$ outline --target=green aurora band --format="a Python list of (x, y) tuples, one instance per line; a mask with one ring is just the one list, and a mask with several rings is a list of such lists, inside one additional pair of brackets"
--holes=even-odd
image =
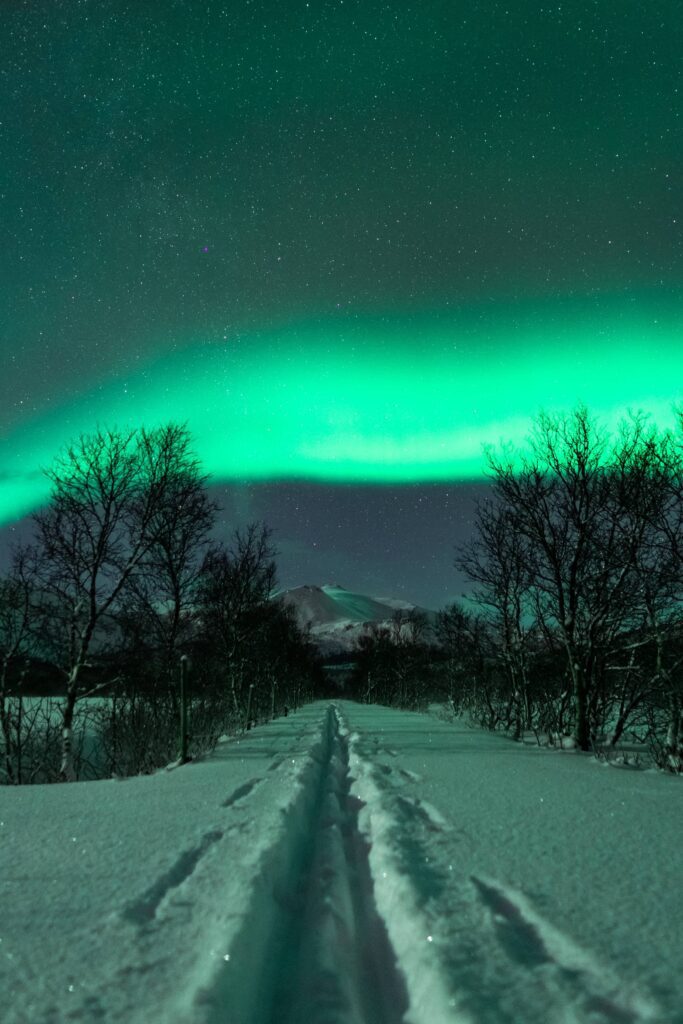
[(218, 482), (297, 478), (329, 482), (370, 484), (459, 481), (483, 477), (483, 446), (504, 441), (520, 447), (538, 410), (567, 410), (582, 402), (612, 428), (627, 411), (644, 410), (661, 426), (671, 425), (673, 404), (680, 398), (683, 375), (683, 303), (670, 292), (666, 297), (548, 300), (540, 304), (490, 304), (455, 313), (450, 310), (410, 317), (348, 317), (307, 322), (226, 342), (192, 338), (186, 349), (138, 371), (136, 377), (109, 380), (94, 391), (19, 426), (3, 442), (0, 454), (0, 525), (13, 521), (43, 505), (50, 491), (42, 471), (68, 441), (101, 425), (154, 425), (170, 421), (187, 422), (205, 470)]

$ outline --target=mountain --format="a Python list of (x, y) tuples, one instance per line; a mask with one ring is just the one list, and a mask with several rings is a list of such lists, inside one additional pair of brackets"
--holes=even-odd
[(420, 611), (433, 618), (433, 613), (405, 601), (388, 598), (376, 598), (347, 590), (338, 584), (306, 585), (278, 592), (273, 598), (293, 607), (299, 625), (303, 628), (309, 628), (312, 639), (323, 655), (335, 655), (352, 651), (358, 638), (371, 623), (388, 624), (396, 611)]

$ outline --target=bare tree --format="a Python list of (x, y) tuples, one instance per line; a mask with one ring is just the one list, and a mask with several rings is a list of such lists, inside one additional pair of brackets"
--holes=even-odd
[(520, 738), (524, 729), (530, 729), (532, 713), (529, 689), (528, 650), (533, 632), (534, 619), (532, 596), (532, 577), (530, 571), (530, 547), (528, 539), (516, 529), (513, 512), (501, 503), (488, 500), (479, 504), (476, 513), (476, 531), (473, 539), (462, 547), (456, 561), (456, 566), (465, 572), (477, 585), (473, 596), (486, 615), (496, 637), (509, 683), (510, 697), (515, 709), (516, 738)]
[(199, 606), (204, 630), (210, 644), (218, 648), (227, 675), (228, 687), (234, 714), (240, 721), (244, 714), (245, 670), (248, 660), (248, 648), (250, 641), (256, 640), (263, 618), (268, 616), (268, 603), (276, 581), (275, 551), (271, 542), (271, 532), (264, 523), (251, 523), (243, 530), (235, 530), (230, 547), (217, 546), (208, 552), (203, 563), (199, 593)]
[(638, 623), (638, 592), (635, 567), (646, 524), (641, 494), (628, 505), (624, 497), (634, 486), (633, 470), (636, 459), (646, 458), (649, 450), (645, 420), (637, 417), (624, 425), (614, 445), (582, 406), (565, 416), (539, 415), (531, 440), (530, 451), (517, 465), (508, 452), (500, 457), (489, 451), (488, 458), (495, 496), (506, 510), (511, 524), (526, 545), (537, 620), (541, 631), (556, 632), (564, 649), (573, 702), (575, 738), (582, 750), (590, 749), (598, 723), (607, 719), (609, 686), (606, 681), (607, 664), (623, 634)]
[(183, 428), (173, 427), (169, 442), (175, 449), (176, 467), (169, 477), (163, 503), (156, 513), (151, 532), (154, 538), (136, 571), (131, 575), (125, 588), (125, 606), (120, 617), (124, 625), (128, 645), (138, 652), (145, 652), (148, 674), (163, 682), (167, 690), (176, 676), (179, 654), (190, 649), (197, 637), (198, 623), (197, 599), (204, 555), (207, 549), (217, 510), (206, 490), (206, 479), (192, 450), (189, 436)]
[(389, 625), (389, 636), (394, 649), (393, 667), (394, 700), (399, 706), (414, 709), (419, 705), (421, 693), (427, 690), (429, 669), (428, 662), (428, 643), (429, 625), (426, 614), (416, 609), (405, 610), (397, 609), (392, 615)]
[(55, 656), (65, 676), (66, 690), (62, 711), (63, 738), (61, 776), (66, 781), (74, 778), (72, 723), (76, 702), (84, 693), (83, 679), (95, 649), (101, 648), (120, 599), (167, 528), (169, 513), (178, 497), (178, 483), (194, 465), (185, 428), (171, 425), (152, 430), (101, 429), (90, 435), (84, 435), (63, 451), (47, 474), (52, 486), (50, 505), (34, 517), (38, 546), (42, 559), (40, 586), (50, 608), (54, 624)]
[(459, 715), (466, 711), (479, 724), (493, 731), (505, 718), (504, 705), (509, 698), (501, 692), (500, 672), (496, 670), (500, 659), (497, 636), (486, 617), (454, 603), (440, 612), (437, 617), (435, 633), (442, 657), (442, 669), (445, 673), (449, 705), (454, 714)]
[(634, 560), (642, 622), (640, 629), (627, 639), (628, 661), (617, 666), (624, 691), (616, 732), (623, 731), (622, 724), (627, 712), (647, 701), (652, 731), (657, 732), (656, 724), (663, 716), (667, 722), (664, 741), (653, 735), (654, 744), (661, 753), (663, 766), (680, 771), (683, 765), (683, 415), (679, 414), (679, 435), (668, 433), (658, 436), (652, 430), (645, 444), (633, 453), (628, 466), (629, 489), (624, 502), (628, 510), (641, 523), (641, 534)]
[(22, 777), (21, 754), (23, 707), (21, 686), (27, 670), (34, 637), (31, 627), (35, 625), (33, 604), (35, 571), (35, 554), (32, 549), (24, 547), (15, 551), (9, 574), (0, 581), (0, 727), (3, 745), (2, 769), (7, 782), (18, 783)]
[(355, 660), (355, 668), (352, 679), (352, 687), (363, 703), (391, 703), (393, 692), (393, 662), (394, 648), (389, 627), (384, 623), (373, 622), (366, 626), (356, 641)]
[(358, 638), (356, 645), (356, 667), (353, 675), (352, 686), (364, 702), (392, 704), (407, 708), (417, 708), (429, 691), (431, 671), (430, 652), (428, 641), (431, 632), (431, 628), (426, 615), (417, 609), (406, 610), (398, 609), (387, 622), (368, 624)]

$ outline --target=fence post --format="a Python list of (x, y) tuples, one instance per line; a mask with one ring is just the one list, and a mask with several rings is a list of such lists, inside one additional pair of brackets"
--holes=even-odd
[(184, 764), (188, 762), (187, 709), (187, 683), (188, 659), (186, 655), (182, 655), (180, 659), (180, 763)]

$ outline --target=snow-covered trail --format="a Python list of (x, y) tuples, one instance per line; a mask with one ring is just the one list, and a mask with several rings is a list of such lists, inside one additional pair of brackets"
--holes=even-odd
[[(387, 711), (380, 721), (365, 708), (346, 705), (349, 720), (361, 728), (350, 736), (352, 788), (366, 806), (359, 819), (369, 842), (376, 901), (408, 983), (411, 1000), (410, 1020), (442, 1019), (475, 1024), (530, 1024), (556, 1021), (571, 1024), (636, 1024), (683, 1021), (683, 1013), (674, 998), (667, 1009), (652, 995), (642, 977), (620, 971), (598, 955), (583, 935), (611, 929), (611, 918), (604, 911), (621, 887), (613, 874), (579, 874), (574, 869), (578, 845), (600, 846), (589, 802), (575, 838), (565, 829), (566, 857), (553, 860), (547, 823), (530, 819), (524, 831), (523, 807), (514, 808), (514, 786), (494, 760), (504, 751), (515, 757), (520, 748), (499, 737), (473, 732), (454, 738), (436, 723), (431, 730), (415, 728), (422, 716)], [(506, 832), (506, 819), (489, 800), (496, 791), (507, 801), (528, 859), (528, 886), (524, 892), (516, 887), (509, 857), (514, 831)], [(584, 909), (585, 931), (577, 937), (566, 930), (562, 901), (552, 907), (557, 874), (572, 874), (573, 903)], [(553, 756), (538, 759), (534, 750), (531, 760), (541, 768), (546, 797), (552, 801)], [(674, 981), (678, 956), (671, 949), (664, 971)], [(533, 800), (535, 776), (524, 772), (527, 804)], [(479, 755), (472, 778), (470, 756), (489, 747), (490, 765)], [(598, 786), (609, 788), (610, 781), (591, 763)], [(673, 830), (668, 851), (681, 867)], [(669, 906), (674, 915), (670, 933), (681, 931), (677, 911)], [(635, 864), (636, 885), (645, 872), (645, 865)], [(675, 887), (669, 895), (680, 908), (680, 892)], [(432, 788), (440, 808), (423, 795)], [(670, 795), (680, 811), (679, 792), (672, 788)], [(653, 915), (661, 921), (663, 908), (651, 907)], [(620, 909), (626, 916), (633, 911), (632, 901)], [(556, 798), (567, 798), (558, 785)], [(614, 859), (613, 872), (624, 868)], [(444, 758), (443, 740), (451, 756)], [(574, 770), (583, 767), (572, 757)]]
[(677, 935), (680, 930), (680, 788), (674, 780), (602, 770), (587, 759), (529, 751), (501, 739), (418, 715), (339, 702), (319, 703), (223, 745), (208, 760), (145, 779), (0, 791), (0, 989), (11, 994), (0, 1016), (4, 1024), (57, 1024), (62, 1021), (181, 1024), (462, 1024), (676, 1024), (683, 1021)]
[(407, 1007), (405, 986), (374, 901), (366, 841), (358, 827), (359, 800), (351, 795), (347, 742), (340, 733), (338, 713), (330, 706), (322, 718), (320, 741), (315, 747), (297, 795), (287, 810), (285, 826), (273, 847), (263, 885), (255, 886), (253, 904), (231, 946), (231, 971), (218, 974), (215, 984), (199, 993), (198, 1003), (207, 1007), (207, 1024), (229, 1021), (241, 1024), (298, 1024), (305, 1020), (345, 1024), (399, 1024)]

